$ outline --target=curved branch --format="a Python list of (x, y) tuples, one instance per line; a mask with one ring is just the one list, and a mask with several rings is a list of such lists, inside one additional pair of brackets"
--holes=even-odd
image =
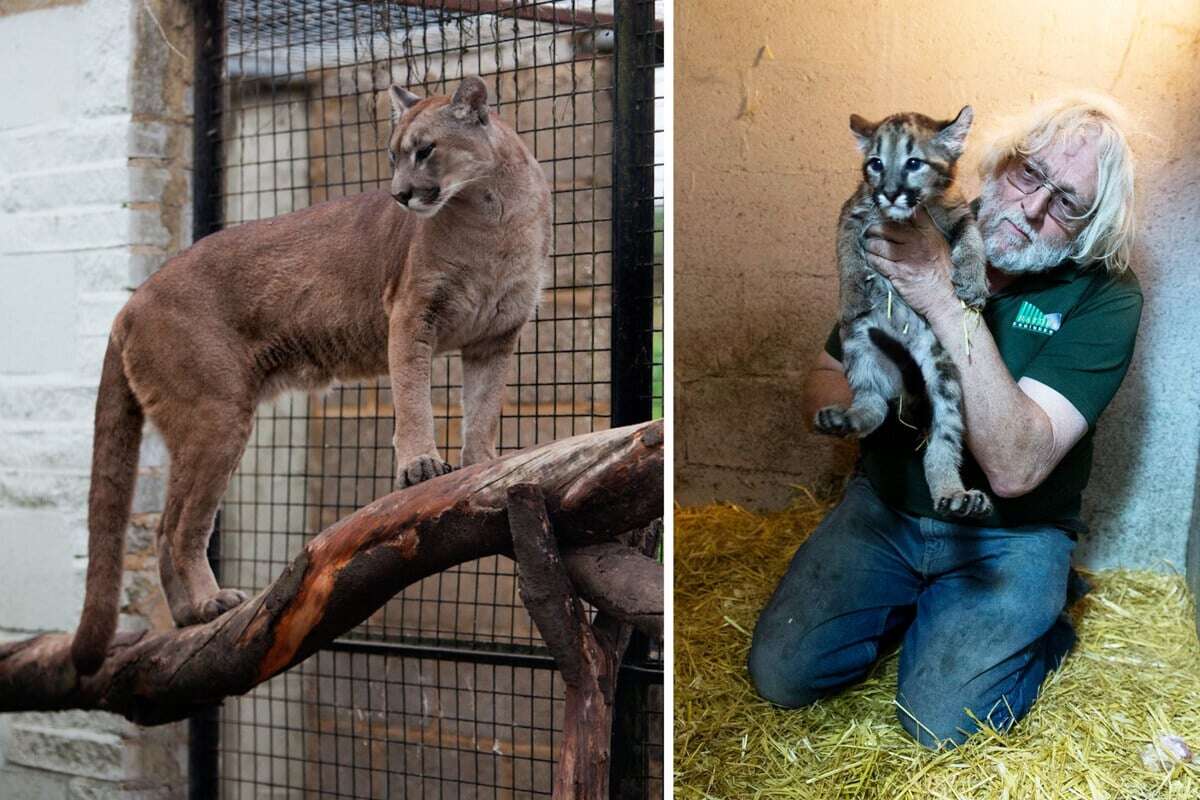
[(520, 483), (537, 483), (546, 499), (546, 509), (563, 545), (592, 545), (646, 524), (663, 514), (663, 424), (659, 421), (565, 439), (490, 462), (463, 469), (382, 498), (344, 518), (315, 537), (272, 584), (254, 598), (208, 624), (158, 633), (119, 634), (100, 672), (80, 680), (69, 658), (70, 634), (49, 634), (0, 647), (0, 710), (107, 709), (144, 725), (180, 720), (228, 696), (241, 694), (292, 666), (360, 623), (406, 586), (455, 565), (486, 556), (512, 553), (507, 514), (507, 488)]

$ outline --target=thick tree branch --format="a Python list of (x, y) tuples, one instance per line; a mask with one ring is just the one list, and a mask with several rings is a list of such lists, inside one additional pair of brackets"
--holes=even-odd
[[(599, 609), (591, 622), (564, 563), (540, 487), (526, 483), (509, 488), (509, 520), (519, 573), (520, 595), (562, 674), (566, 685), (562, 745), (555, 775), (553, 795), (556, 800), (608, 800), (613, 710), (617, 670), (628, 645), (634, 626)], [(646, 557), (657, 548), (661, 524), (634, 533), (636, 551), (620, 544), (617, 551), (576, 553), (577, 570), (597, 586), (598, 564), (610, 567), (637, 559), (650, 562), (651, 571), (656, 570), (661, 588), (661, 566)], [(599, 586), (599, 594), (613, 604), (620, 587)], [(658, 604), (661, 619), (661, 597)]]
[(608, 615), (633, 625), (653, 639), (663, 640), (664, 574), (662, 563), (621, 543), (611, 542), (568, 549), (561, 555), (572, 583), (581, 596), (598, 609)]
[(0, 710), (106, 709), (143, 724), (159, 724), (183, 718), (228, 696), (241, 694), (300, 661), (361, 622), (406, 586), (457, 564), (494, 554), (511, 554), (507, 507), (507, 487), (526, 482), (540, 486), (551, 524), (565, 547), (610, 541), (615, 534), (644, 526), (662, 514), (663, 471), (662, 422), (653, 422), (558, 441), (485, 464), (473, 466), (384, 497), (341, 520), (310, 541), (274, 583), (256, 597), (211, 623), (167, 632), (119, 635), (99, 673), (80, 680), (69, 662), (70, 634), (50, 634), (0, 647)]
[(521, 484), (508, 489), (509, 521), (515, 558), (518, 567), (520, 596), (548, 649), (569, 687), (579, 686), (591, 676), (588, 666), (589, 652), (596, 648), (585, 611), (564, 568), (540, 487), (533, 484)]

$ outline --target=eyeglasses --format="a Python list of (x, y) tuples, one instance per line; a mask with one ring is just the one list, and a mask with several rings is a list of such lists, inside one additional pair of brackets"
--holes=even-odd
[(1006, 177), (1013, 186), (1024, 194), (1029, 195), (1044, 187), (1050, 192), (1050, 199), (1047, 209), (1047, 214), (1065, 229), (1073, 231), (1083, 226), (1089, 214), (1089, 210), (1080, 203), (1074, 195), (1059, 187), (1049, 180), (1041, 170), (1024, 158), (1013, 158), (1005, 172)]

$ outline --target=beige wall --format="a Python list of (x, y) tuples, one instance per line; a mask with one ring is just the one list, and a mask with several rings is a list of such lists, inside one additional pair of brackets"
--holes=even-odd
[(846, 123), (851, 112), (874, 118), (904, 109), (948, 117), (969, 101), (977, 114), (964, 162), (965, 187), (974, 194), (978, 153), (999, 119), (1063, 90), (1096, 87), (1116, 95), (1146, 132), (1135, 137), (1143, 202), (1135, 266), (1148, 298), (1134, 367), (1099, 427), (1097, 468), (1085, 511), (1097, 534), (1081, 549), (1091, 565), (1182, 565), (1196, 469), (1200, 412), (1196, 371), (1199, 273), (1196, 265), (1200, 211), (1200, 4), (1192, 0), (1152, 0), (1140, 3), (1059, 2), (1047, 11), (1043, 3), (1024, 0), (1007, 5), (951, 2), (762, 2), (738, 5), (717, 0), (691, 0), (676, 5), (676, 276), (677, 496), (685, 505), (721, 498), (774, 508), (787, 502), (792, 484), (819, 485), (845, 468), (850, 453), (803, 431), (797, 410), (801, 378), (833, 322), (837, 299), (833, 235), (840, 205), (856, 184), (859, 159)]

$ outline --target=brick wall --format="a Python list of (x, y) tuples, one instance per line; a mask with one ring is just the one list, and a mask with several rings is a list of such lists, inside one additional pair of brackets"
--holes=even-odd
[[(44, 631), (74, 629), (81, 606), (86, 565), (86, 498), (89, 482), (93, 412), (100, 365), (111, 321), (136, 285), (190, 239), (189, 207), (191, 18), (183, 0), (88, 0), (84, 2), (15, 4), (0, 14), (0, 187), (0, 452), (0, 558), (7, 590), (0, 594), (0, 638), (13, 639)], [(108, 714), (68, 712), (52, 714), (0, 715), (0, 798), (163, 798), (183, 795), (184, 731), (181, 725), (145, 730)], [(161, 504), (165, 458), (160, 441), (151, 433), (144, 442), (127, 565), (126, 600), (121, 626), (130, 629), (170, 624), (158, 587), (152, 535)]]

